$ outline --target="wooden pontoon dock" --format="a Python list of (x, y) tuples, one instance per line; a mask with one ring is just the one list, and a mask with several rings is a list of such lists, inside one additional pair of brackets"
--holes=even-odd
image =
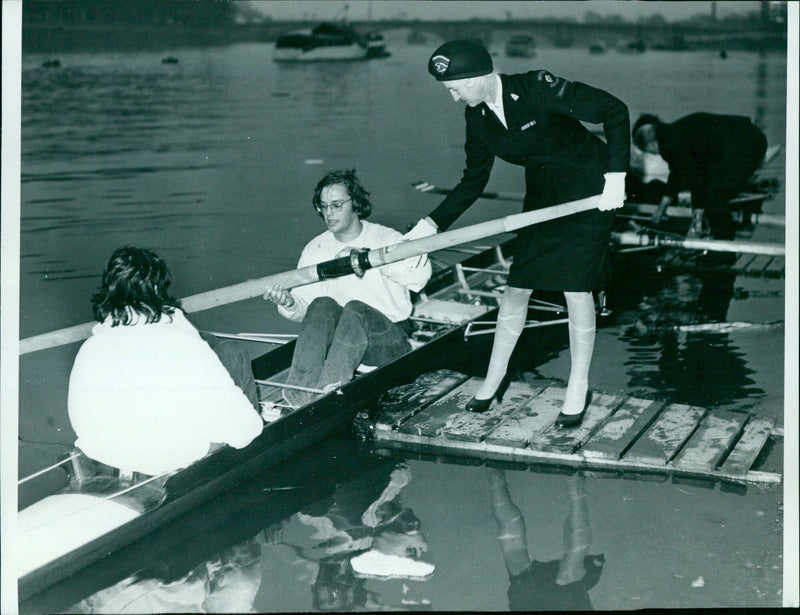
[(541, 383), (512, 382), (501, 401), (484, 414), (465, 412), (464, 407), (483, 381), (451, 370), (440, 370), (424, 374), (411, 383), (387, 391), (379, 400), (376, 408), (359, 414), (356, 420), (360, 432), (386, 447), (487, 460), (498, 460), (636, 475), (676, 476), (746, 484), (779, 484), (783, 477), (778, 473), (754, 470), (754, 464), (770, 438), (779, 436), (774, 421), (746, 413), (717, 409), (709, 410), (689, 405), (650, 400), (593, 391), (582, 425), (575, 428), (561, 428), (553, 425), (562, 405), (564, 389), (545, 381)]

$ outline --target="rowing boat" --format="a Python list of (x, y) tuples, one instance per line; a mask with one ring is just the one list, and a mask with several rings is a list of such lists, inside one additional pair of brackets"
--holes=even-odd
[[(490, 247), (470, 245), (451, 249), (436, 256), (437, 270), (415, 304), (413, 349), (392, 363), (356, 377), (353, 381), (305, 406), (273, 418), (254, 441), (243, 450), (224, 447), (161, 480), (138, 481), (126, 488), (118, 477), (71, 476), (70, 486), (20, 512), (17, 553), (30, 555), (20, 563), (18, 591), (22, 602), (62, 581), (91, 564), (139, 540), (201, 504), (350, 423), (357, 412), (374, 401), (383, 390), (403, 384), (443, 364), (465, 366), (488, 337), (479, 335), (483, 320), (491, 323), (499, 296), (496, 286), (504, 284), (508, 263), (499, 244)], [(293, 340), (257, 357), (251, 364), (256, 381), (282, 382), (286, 378), (294, 348)], [(529, 328), (540, 332), (564, 322), (563, 308), (543, 309), (541, 320), (529, 323)], [(270, 387), (261, 398), (277, 399), (281, 389)], [(455, 262), (445, 265), (447, 254)]]

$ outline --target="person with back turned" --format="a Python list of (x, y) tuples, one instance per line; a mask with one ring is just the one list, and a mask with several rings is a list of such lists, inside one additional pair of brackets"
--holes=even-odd
[[(267, 289), (263, 297), (277, 304), (279, 312), (288, 319), (302, 323), (286, 383), (303, 389), (283, 388), (283, 398), (293, 407), (299, 407), (314, 399), (317, 391), (349, 382), (360, 363), (379, 368), (412, 349), (407, 336), (411, 331), (409, 318), (413, 308), (410, 291), (420, 292), (430, 278), (432, 270), (428, 258), (423, 255), (365, 271), (360, 277), (354, 274), (324, 280), (288, 290), (277, 284)], [(349, 255), (352, 250), (373, 249), (395, 244), (404, 238), (397, 230), (365, 220), (373, 209), (367, 192), (353, 169), (328, 172), (317, 185), (311, 202), (328, 229), (310, 241), (302, 251), (297, 267), (302, 268)]]
[[(526, 320), (528, 304), (532, 289), (564, 291), (568, 309), (571, 367), (565, 400), (556, 424), (566, 427), (580, 424), (589, 398), (588, 377), (595, 336), (595, 308), (592, 292), (603, 287), (614, 211), (623, 205), (625, 180), (630, 152), (628, 107), (609, 93), (578, 82), (572, 82), (544, 70), (508, 75), (494, 73), (491, 56), (481, 45), (470, 41), (451, 41), (439, 47), (429, 58), (428, 71), (450, 94), (454, 101), (466, 101), (466, 166), (461, 181), (429, 216), (421, 221), (405, 236), (412, 239), (446, 229), (477, 199), (489, 181), (495, 157), (525, 168), (526, 193), (523, 206), (524, 212), (601, 194), (597, 208), (519, 230), (508, 282), (501, 301), (490, 363), (485, 381), (466, 408), (479, 413), (488, 409), (493, 398), (501, 398), (507, 383), (506, 373), (508, 362)], [(593, 135), (580, 122), (602, 123), (607, 143)]]
[(151, 251), (126, 245), (114, 251), (105, 268), (100, 289), (92, 297), (94, 316), (99, 322), (77, 354), (69, 379), (68, 410), (71, 424), (78, 437), (76, 444), (89, 458), (125, 472), (158, 475), (184, 467), (201, 458), (221, 443), (242, 449), (261, 433), (263, 423), (257, 411), (258, 400), (248, 355), (242, 345), (230, 341), (212, 342), (213, 350), (186, 317), (178, 300), (169, 294), (171, 277), (165, 262)]
[(712, 238), (731, 241), (735, 236), (735, 227), (728, 202), (745, 189), (752, 176), (761, 163), (767, 150), (767, 141), (762, 131), (747, 117), (706, 113), (693, 113), (671, 123), (662, 122), (656, 115), (644, 114), (635, 123), (632, 130), (634, 143), (640, 150), (661, 156), (669, 164), (669, 175), (664, 193), (652, 218), (658, 224), (681, 189), (691, 190), (692, 208), (703, 210)]

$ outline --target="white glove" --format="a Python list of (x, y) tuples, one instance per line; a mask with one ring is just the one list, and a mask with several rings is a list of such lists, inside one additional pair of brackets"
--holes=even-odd
[[(409, 231), (403, 236), (403, 240), (414, 240), (434, 235), (438, 232), (438, 228), (427, 218), (423, 218)], [(419, 256), (406, 259), (406, 264), (411, 268), (417, 268), (425, 266), (428, 261), (427, 253)]]
[(620, 208), (624, 205), (625, 197), (625, 172), (612, 172), (604, 174), (605, 180), (604, 188), (597, 208), (602, 211), (607, 211)]
[(436, 234), (438, 229), (429, 218), (423, 218), (409, 231), (403, 236), (403, 240), (413, 240), (422, 238)]

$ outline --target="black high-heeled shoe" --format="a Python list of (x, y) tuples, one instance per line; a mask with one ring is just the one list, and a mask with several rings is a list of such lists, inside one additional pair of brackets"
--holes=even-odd
[(586, 410), (590, 404), (591, 400), (591, 391), (587, 390), (584, 406), (580, 413), (572, 414), (565, 414), (561, 411), (555, 421), (555, 425), (558, 427), (567, 428), (577, 427), (582, 423)]
[(493, 400), (497, 399), (498, 403), (502, 401), (504, 395), (510, 384), (510, 378), (506, 375), (502, 379), (500, 384), (492, 397), (485, 399), (478, 399), (477, 397), (473, 397), (465, 406), (466, 411), (477, 413), (485, 413), (489, 408)]

